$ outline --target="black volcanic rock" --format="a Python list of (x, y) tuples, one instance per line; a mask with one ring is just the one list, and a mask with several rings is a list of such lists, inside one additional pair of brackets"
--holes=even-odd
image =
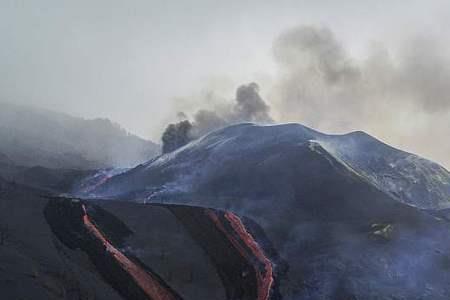
[[(345, 300), (352, 299), (385, 300), (445, 300), (450, 298), (450, 231), (448, 213), (448, 171), (434, 163), (390, 147), (361, 132), (335, 136), (322, 134), (297, 124), (274, 126), (259, 126), (243, 124), (216, 131), (173, 152), (154, 159), (127, 172), (108, 178), (108, 174), (83, 182), (81, 194), (112, 199), (86, 202), (95, 224), (120, 250), (149, 268), (185, 299), (253, 299), (260, 274), (265, 274), (259, 260), (248, 254), (251, 243), (243, 244), (232, 222), (226, 220), (226, 213), (238, 216), (250, 233), (257, 238), (255, 247), (264, 249), (277, 272), (276, 285), (271, 299)], [(76, 246), (85, 239), (65, 240), (67, 236), (77, 237), (65, 226), (56, 226), (52, 235), (43, 217), (44, 201), (35, 195), (44, 192), (0, 181), (0, 220), (6, 220), (17, 238), (0, 247), (0, 278), (4, 283), (0, 290), (12, 300), (17, 295), (27, 298), (30, 290), (39, 299), (61, 299), (63, 291), (69, 290), (87, 299), (91, 294), (100, 299), (117, 299), (116, 284), (104, 278), (110, 266), (95, 264)], [(69, 208), (69, 214), (54, 214), (54, 220), (66, 221), (63, 217), (74, 212)], [(208, 220), (204, 212), (214, 211)], [(79, 225), (82, 215), (74, 215)]]
[(450, 296), (450, 273), (447, 262), (450, 254), (450, 234), (447, 221), (428, 214), (430, 210), (449, 207), (449, 172), (442, 167), (413, 155), (390, 147), (363, 133), (331, 136), (322, 134), (298, 124), (271, 126), (257, 126), (250, 124), (241, 124), (216, 131), (177, 150), (112, 178), (94, 190), (91, 196), (105, 196), (152, 203), (176, 203), (225, 209), (251, 218), (260, 225), (278, 253), (288, 265), (286, 277), (280, 284), (280, 292), (284, 299), (445, 299)]
[[(163, 289), (174, 295), (174, 299), (204, 299), (281, 300), (278, 286), (285, 273), (285, 266), (258, 224), (247, 218), (242, 218), (229, 212), (200, 207), (158, 204), (148, 205), (115, 201), (98, 201), (94, 204), (77, 199), (51, 198), (44, 210), (45, 217), (58, 240), (71, 250), (79, 249), (88, 256), (95, 269), (111, 287), (118, 291), (126, 299), (166, 299), (163, 292), (159, 297), (149, 297), (143, 285), (132, 279), (134, 267), (130, 267), (130, 262), (149, 274)], [(97, 227), (97, 233), (93, 233), (91, 226)], [(122, 260), (123, 255), (128, 258)]]
[(117, 291), (124, 299), (135, 300), (155, 300), (159, 299), (176, 300), (181, 299), (158, 275), (136, 258), (128, 255), (125, 251), (120, 249), (123, 245), (123, 240), (132, 233), (124, 223), (111, 214), (97, 206), (89, 205), (76, 199), (71, 200), (67, 199), (51, 198), (44, 210), (45, 218), (58, 239), (71, 250), (79, 249), (88, 256), (95, 269), (109, 285)]
[(9, 299), (57, 300), (62, 299), (99, 299), (118, 300), (122, 298), (93, 270), (92, 266), (85, 256), (76, 251), (72, 251), (57, 240), (48, 225), (44, 217), (43, 211), (48, 199), (43, 196), (48, 196), (47, 192), (31, 188), (15, 183), (9, 183), (0, 179), (0, 231), (7, 227), (8, 237), (0, 247), (0, 299)]

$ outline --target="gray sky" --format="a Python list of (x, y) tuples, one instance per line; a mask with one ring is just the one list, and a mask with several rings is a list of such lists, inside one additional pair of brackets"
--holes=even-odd
[[(330, 28), (352, 56), (363, 57), (368, 44), (375, 42), (394, 48), (406, 35), (432, 35), (443, 41), (450, 41), (450, 1), (396, 1), (390, 0), (368, 1), (362, 0), (340, 1), (323, 0), (305, 1), (245, 1), (241, 0), (215, 1), (147, 1), (81, 0), (74, 1), (54, 0), (28, 1), (0, 0), (0, 100), (36, 105), (84, 117), (108, 117), (118, 122), (133, 133), (157, 140), (166, 121), (174, 116), (174, 107), (183, 106), (174, 99), (193, 96), (207, 89), (216, 89), (230, 97), (238, 84), (256, 81), (260, 84), (262, 96), (271, 96), (271, 86), (278, 71), (273, 58), (272, 47), (275, 38), (289, 28), (300, 25), (318, 25)], [(449, 165), (442, 153), (437, 155), (423, 148), (414, 148), (414, 141), (409, 141), (406, 148)]]

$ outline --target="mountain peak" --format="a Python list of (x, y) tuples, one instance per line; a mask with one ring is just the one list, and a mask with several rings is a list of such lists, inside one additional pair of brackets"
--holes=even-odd
[[(361, 131), (357, 131), (341, 135), (324, 134), (302, 125), (294, 123), (274, 125), (258, 125), (250, 123), (234, 125), (217, 130), (187, 144), (174, 152), (165, 154), (139, 167), (112, 178), (93, 191), (99, 196), (106, 195), (112, 197), (132, 194), (141, 199), (154, 199), (163, 195), (198, 192), (199, 188), (221, 177), (231, 178), (244, 172), (253, 177), (266, 176), (286, 176), (292, 172), (293, 160), (300, 164), (309, 159), (323, 159), (344, 172), (348, 172), (348, 176), (355, 176), (359, 179), (363, 178), (366, 183), (389, 195), (398, 201), (409, 205), (427, 209), (450, 207), (450, 174), (437, 164), (409, 153), (394, 148)], [(287, 182), (286, 185), (295, 185), (295, 182)], [(314, 152), (316, 156), (311, 156), (308, 152)], [(269, 182), (274, 178), (265, 178)]]

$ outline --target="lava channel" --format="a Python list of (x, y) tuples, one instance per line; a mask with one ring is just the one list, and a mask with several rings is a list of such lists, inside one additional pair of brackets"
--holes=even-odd
[[(227, 238), (232, 244), (244, 259), (250, 262), (256, 273), (257, 287), (257, 300), (269, 300), (274, 281), (273, 267), (269, 258), (267, 258), (263, 250), (253, 237), (247, 230), (241, 219), (236, 214), (229, 212), (224, 212), (224, 219), (219, 217), (216, 211), (208, 209), (206, 213), (220, 231), (224, 233)], [(232, 232), (228, 229), (224, 221), (225, 221), (232, 227)]]
[(157, 278), (150, 274), (132, 261), (110, 243), (90, 219), (84, 204), (82, 204), (83, 214), (83, 221), (84, 225), (93, 236), (102, 242), (106, 249), (126, 272), (132, 277), (135, 282), (151, 300), (179, 300), (181, 298), (173, 292), (160, 284)]

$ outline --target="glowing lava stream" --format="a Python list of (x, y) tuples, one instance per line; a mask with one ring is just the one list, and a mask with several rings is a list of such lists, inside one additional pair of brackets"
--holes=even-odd
[[(264, 275), (253, 262), (252, 265), (256, 272), (258, 290), (257, 293), (257, 300), (269, 300), (271, 289), (274, 281), (273, 276), (273, 269), (271, 261), (266, 256), (260, 246), (246, 229), (244, 225), (238, 216), (230, 212), (225, 212), (225, 217), (232, 227), (235, 232), (264, 267)], [(246, 260), (250, 262), (252, 261), (249, 256), (246, 250), (233, 235), (228, 232), (216, 214), (216, 213), (211, 210), (207, 210), (206, 213), (212, 219), (216, 225), (227, 237), (233, 245)]]
[(145, 293), (151, 300), (176, 300), (181, 299), (160, 284), (157, 279), (137, 265), (129, 259), (109, 242), (91, 221), (88, 215), (84, 204), (83, 203), (82, 208), (84, 212), (83, 219), (84, 224), (89, 231), (105, 245), (106, 249), (120, 265), (133, 279), (136, 283)]

